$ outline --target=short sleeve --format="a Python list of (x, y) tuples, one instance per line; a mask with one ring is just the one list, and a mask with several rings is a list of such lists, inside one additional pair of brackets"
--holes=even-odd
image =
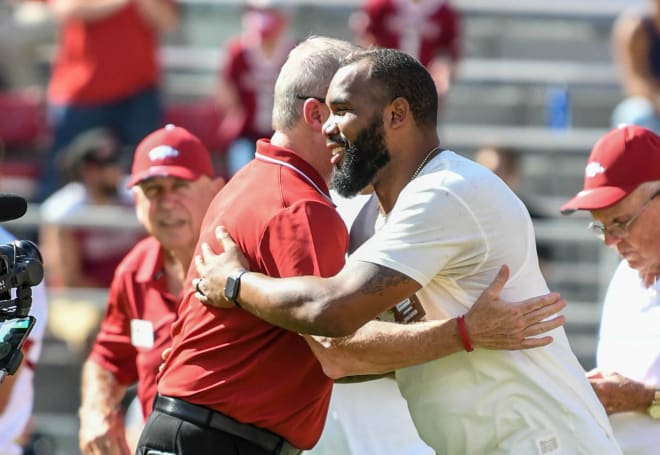
[(108, 301), (108, 306), (90, 354), (89, 359), (97, 363), (111, 372), (121, 384), (131, 384), (137, 381), (138, 377), (136, 361), (137, 355), (137, 349), (131, 344), (130, 322), (133, 317), (129, 312), (132, 307), (128, 301), (125, 285), (129, 280), (124, 274), (116, 274), (111, 285)]
[(395, 207), (388, 216), (382, 228), (378, 229), (376, 234), (350, 256), (350, 261), (359, 260), (374, 263), (399, 271), (425, 286), (441, 271), (446, 275), (459, 277), (471, 272), (483, 261), (486, 250), (481, 228), (473, 212), (463, 199), (445, 187), (423, 186), (422, 177), (401, 192)]

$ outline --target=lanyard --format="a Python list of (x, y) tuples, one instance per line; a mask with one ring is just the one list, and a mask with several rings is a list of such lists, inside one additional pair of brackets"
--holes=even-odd
[(262, 161), (282, 166), (292, 170), (300, 175), (334, 206), (334, 203), (329, 195), (319, 188), (311, 178), (309, 177), (302, 171), (296, 167), (286, 162), (266, 156), (256, 152), (254, 157)]

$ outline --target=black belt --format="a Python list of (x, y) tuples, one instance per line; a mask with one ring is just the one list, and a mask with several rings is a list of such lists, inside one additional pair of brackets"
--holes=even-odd
[(303, 451), (293, 446), (283, 438), (267, 430), (259, 428), (249, 424), (242, 423), (217, 411), (187, 402), (181, 399), (158, 395), (155, 401), (154, 409), (197, 425), (206, 427), (221, 431), (246, 440), (276, 455), (298, 455)]

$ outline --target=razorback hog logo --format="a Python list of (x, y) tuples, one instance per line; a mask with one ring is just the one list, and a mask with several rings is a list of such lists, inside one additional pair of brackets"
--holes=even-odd
[(588, 178), (592, 178), (596, 176), (605, 172), (605, 168), (598, 162), (591, 162), (586, 166), (585, 171), (585, 176)]
[(175, 158), (179, 156), (179, 151), (172, 147), (168, 145), (161, 145), (151, 150), (148, 155), (151, 161), (160, 161), (164, 160), (168, 158)]

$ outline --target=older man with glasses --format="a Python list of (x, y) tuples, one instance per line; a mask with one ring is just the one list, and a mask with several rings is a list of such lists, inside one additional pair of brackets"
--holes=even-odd
[(593, 220), (587, 227), (606, 245), (615, 249), (622, 259), (610, 283), (604, 303), (597, 355), (597, 369), (589, 373), (591, 382), (608, 413), (616, 436), (625, 454), (657, 454), (660, 445), (660, 279), (660, 205), (657, 198), (660, 194), (660, 137), (648, 129), (636, 126), (626, 126), (610, 131), (594, 145), (585, 170), (584, 189), (560, 208), (563, 214), (569, 214), (577, 210), (589, 210)]

